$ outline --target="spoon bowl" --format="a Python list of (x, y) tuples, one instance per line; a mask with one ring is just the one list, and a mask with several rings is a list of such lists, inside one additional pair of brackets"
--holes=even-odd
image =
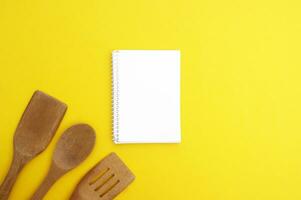
[(73, 126), (66, 130), (58, 142), (53, 156), (53, 161), (56, 165), (62, 169), (66, 170), (70, 170), (75, 167), (83, 161), (89, 154), (92, 150), (95, 140), (95, 134), (93, 129), (89, 125), (85, 124), (79, 124)]

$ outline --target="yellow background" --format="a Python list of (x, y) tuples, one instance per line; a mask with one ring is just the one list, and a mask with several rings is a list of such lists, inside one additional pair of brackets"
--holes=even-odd
[[(111, 151), (117, 152), (137, 176), (135, 182), (116, 199), (123, 200), (143, 199), (148, 200), (180, 200), (184, 199), (211, 200), (301, 200), (301, 194), (301, 104), (301, 61), (300, 56), (301, 36), (301, 3), (297, 0), (278, 1), (272, 0), (116, 0), (50, 0), (0, 0), (0, 165), (0, 181), (2, 181), (11, 162), (13, 134), (22, 113), (34, 90), (39, 89), (60, 99), (69, 105), (69, 109), (55, 137), (47, 150), (29, 163), (22, 172), (14, 188), (10, 199), (17, 200), (28, 199), (40, 183), (48, 169), (56, 141), (65, 129), (75, 123), (84, 122), (91, 124), (97, 130), (97, 142), (93, 152), (83, 164), (69, 173), (56, 183), (46, 196), (45, 200), (63, 200), (68, 198), (77, 183), (87, 170)], [(160, 144), (114, 145), (111, 140), (111, 102), (110, 57), (112, 49), (180, 49), (182, 54), (181, 72), (182, 132), (182, 144)]]

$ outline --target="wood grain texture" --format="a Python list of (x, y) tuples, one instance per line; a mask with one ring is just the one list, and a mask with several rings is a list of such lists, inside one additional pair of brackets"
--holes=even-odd
[(102, 160), (97, 164), (85, 175), (77, 186), (70, 199), (71, 200), (112, 200), (128, 186), (135, 179), (134, 175), (129, 169), (115, 153), (111, 153)]
[(59, 140), (57, 144), (53, 155), (52, 162), (51, 166), (47, 175), (44, 180), (34, 194), (31, 199), (34, 200), (41, 200), (46, 194), (53, 184), (61, 177), (70, 170), (74, 168), (80, 164), (89, 155), (93, 148), (95, 143), (95, 133), (93, 129), (89, 125), (85, 124), (77, 124), (67, 129), (63, 134)]
[(47, 147), (54, 135), (60, 123), (63, 118), (67, 109), (67, 105), (50, 96), (40, 91), (36, 91), (33, 95), (28, 105), (23, 114), (21, 119), (15, 132), (14, 139), (14, 151), (13, 160), (10, 167), (9, 171), (0, 188), (0, 200), (4, 200), (8, 199), (9, 195), (18, 175), (25, 164), (31, 160), (36, 156), (42, 152)]

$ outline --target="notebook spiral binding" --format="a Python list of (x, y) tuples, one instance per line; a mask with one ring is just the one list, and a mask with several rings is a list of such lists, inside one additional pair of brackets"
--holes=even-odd
[(112, 116), (112, 137), (114, 142), (118, 142), (119, 140), (119, 90), (118, 71), (118, 51), (113, 51), (112, 56)]

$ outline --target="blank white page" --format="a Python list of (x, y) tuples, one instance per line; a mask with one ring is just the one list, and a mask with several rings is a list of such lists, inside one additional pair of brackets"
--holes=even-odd
[(181, 140), (180, 115), (180, 51), (176, 50), (115, 50), (113, 53), (113, 112), (113, 131), (115, 143), (179, 143)]

